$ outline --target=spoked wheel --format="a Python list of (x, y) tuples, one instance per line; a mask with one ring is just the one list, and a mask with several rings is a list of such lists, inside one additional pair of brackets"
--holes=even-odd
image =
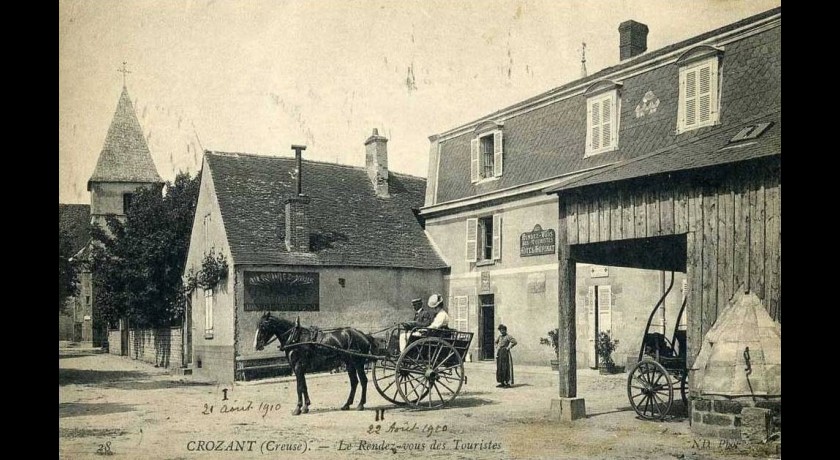
[(653, 420), (657, 419), (662, 420), (669, 414), (673, 400), (673, 391), (672, 380), (667, 370), (658, 362), (651, 360), (642, 360), (633, 367), (628, 377), (628, 397), (635, 412), (644, 419)]
[(400, 384), (396, 367), (396, 359), (387, 356), (385, 359), (374, 361), (372, 372), (374, 385), (380, 395), (388, 401), (392, 403), (400, 405), (405, 404), (404, 400), (400, 397), (398, 389)]
[(396, 365), (398, 373), (405, 373), (406, 377), (398, 387), (399, 394), (410, 406), (420, 409), (432, 409), (441, 407), (452, 401), (460, 392), (464, 379), (463, 361), (457, 350), (447, 342), (437, 338), (425, 338), (412, 343), (407, 347), (398, 360)]

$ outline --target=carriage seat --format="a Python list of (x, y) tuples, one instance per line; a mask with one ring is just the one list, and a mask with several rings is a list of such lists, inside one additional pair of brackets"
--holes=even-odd
[(644, 354), (656, 357), (663, 357), (667, 358), (675, 356), (674, 350), (672, 346), (668, 341), (664, 334), (656, 332), (650, 333), (651, 332), (645, 334), (643, 341), (644, 347)]

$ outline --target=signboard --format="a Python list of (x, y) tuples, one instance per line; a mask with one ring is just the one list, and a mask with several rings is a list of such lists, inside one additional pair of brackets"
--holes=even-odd
[(492, 293), (490, 281), (490, 271), (482, 271), (481, 274), (481, 279), (480, 292), (483, 294)]
[(543, 230), (538, 223), (531, 232), (522, 233), (520, 237), (520, 256), (524, 257), (542, 255), (554, 254), (556, 250), (556, 240), (555, 231), (552, 229)]
[(609, 277), (609, 271), (608, 267), (595, 265), (591, 267), (591, 278), (600, 278)]
[(319, 274), (306, 272), (246, 272), (244, 274), (244, 311), (319, 311)]

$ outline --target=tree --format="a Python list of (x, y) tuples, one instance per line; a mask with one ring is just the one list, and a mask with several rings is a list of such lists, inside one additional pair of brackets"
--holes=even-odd
[(76, 264), (71, 259), (72, 255), (72, 244), (70, 236), (66, 231), (59, 229), (59, 313), (65, 311), (66, 305), (66, 299), (77, 294), (78, 284), (78, 269)]
[(182, 280), (200, 182), (200, 174), (191, 179), (188, 173), (179, 173), (173, 182), (167, 182), (164, 193), (160, 187), (149, 187), (138, 189), (126, 214), (124, 222), (114, 217), (106, 218), (108, 230), (96, 227), (91, 230), (96, 243), (92, 249), (91, 268), (95, 290), (95, 300), (99, 312), (110, 324), (123, 317), (140, 327), (163, 327), (179, 324), (183, 315), (183, 285)]

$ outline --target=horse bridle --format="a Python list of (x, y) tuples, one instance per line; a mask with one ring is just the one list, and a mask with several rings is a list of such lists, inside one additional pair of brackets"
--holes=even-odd
[[(271, 343), (279, 339), (281, 335), (288, 335), (290, 336), (297, 328), (297, 326), (291, 328), (284, 333), (280, 334), (274, 334), (272, 338), (266, 341), (263, 345), (263, 347), (265, 347)], [(283, 341), (280, 341), (280, 345), (279, 348), (281, 351), (284, 350), (283, 343)]]

